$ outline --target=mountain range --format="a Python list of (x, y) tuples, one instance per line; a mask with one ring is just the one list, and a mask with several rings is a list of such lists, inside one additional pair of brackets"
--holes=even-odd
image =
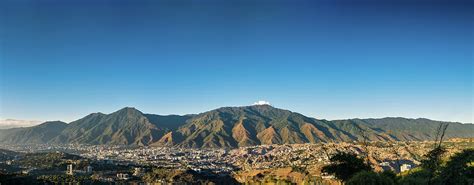
[(7, 119), (0, 119), (0, 129), (16, 128), (19, 127), (28, 127), (40, 124), (41, 123), (42, 123), (41, 121), (31, 120), (25, 120)]
[[(237, 147), (267, 144), (284, 144), (330, 142), (346, 142), (363, 140), (362, 132), (371, 141), (413, 141), (432, 140), (439, 125), (444, 122), (425, 119), (392, 118), (368, 119), (324, 120), (308, 117), (298, 113), (273, 107), (269, 105), (253, 105), (255, 106), (231, 107), (225, 107), (194, 115), (164, 115), (146, 114), (134, 108), (127, 107), (110, 114), (93, 113), (70, 123), (65, 123), (60, 121), (46, 122), (36, 126), (20, 128), (0, 129), (0, 144), (67, 144), (71, 143), (86, 144), (102, 144), (152, 146), (209, 147), (233, 148)], [(450, 122), (446, 134), (446, 138), (463, 137), (474, 137), (474, 125)]]

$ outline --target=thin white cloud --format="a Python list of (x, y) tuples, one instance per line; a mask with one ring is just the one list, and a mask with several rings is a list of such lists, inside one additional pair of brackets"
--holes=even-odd
[(28, 127), (40, 124), (43, 121), (33, 120), (24, 120), (6, 119), (0, 119), (0, 129), (14, 128), (21, 127)]
[(270, 102), (262, 100), (258, 101), (252, 104), (255, 105), (271, 105)]

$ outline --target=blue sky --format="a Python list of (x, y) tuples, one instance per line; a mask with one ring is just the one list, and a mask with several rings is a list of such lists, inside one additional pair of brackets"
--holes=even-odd
[(197, 113), (224, 106), (249, 105), (258, 100), (269, 100), (274, 106), (302, 113), (316, 118), (327, 119), (359, 118), (397, 116), (415, 118), (422, 117), (439, 120), (474, 122), (473, 72), (474, 68), (474, 6), (472, 1), (310, 1), (195, 1), (22, 1), (7, 1), (0, 2), (0, 58), (0, 117), (35, 120), (57, 120), (72, 121), (93, 112), (109, 113), (126, 106), (136, 107), (146, 113), (167, 114), (180, 114)]

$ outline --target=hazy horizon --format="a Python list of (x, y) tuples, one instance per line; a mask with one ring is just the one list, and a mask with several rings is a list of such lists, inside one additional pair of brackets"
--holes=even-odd
[(74, 121), (92, 112), (111, 112), (130, 105), (144, 112), (158, 114), (188, 114), (202, 112), (225, 106), (249, 105), (258, 100), (268, 100), (275, 106), (320, 119), (376, 118), (389, 117), (426, 118), (434, 120), (474, 123), (474, 60), (472, 52), (474, 48), (473, 3), (469, 1), (376, 1), (369, 3), (357, 3), (345, 1), (296, 1), (254, 2), (244, 1), (189, 3), (161, 1), (119, 1), (115, 3), (108, 1), (7, 1), (0, 2), (1, 43), (0, 48), (0, 119)]

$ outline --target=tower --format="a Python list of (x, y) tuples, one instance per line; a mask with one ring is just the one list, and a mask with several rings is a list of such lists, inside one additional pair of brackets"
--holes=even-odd
[(66, 174), (69, 175), (73, 175), (74, 174), (73, 171), (73, 165), (72, 164), (68, 164), (67, 167), (67, 169)]

